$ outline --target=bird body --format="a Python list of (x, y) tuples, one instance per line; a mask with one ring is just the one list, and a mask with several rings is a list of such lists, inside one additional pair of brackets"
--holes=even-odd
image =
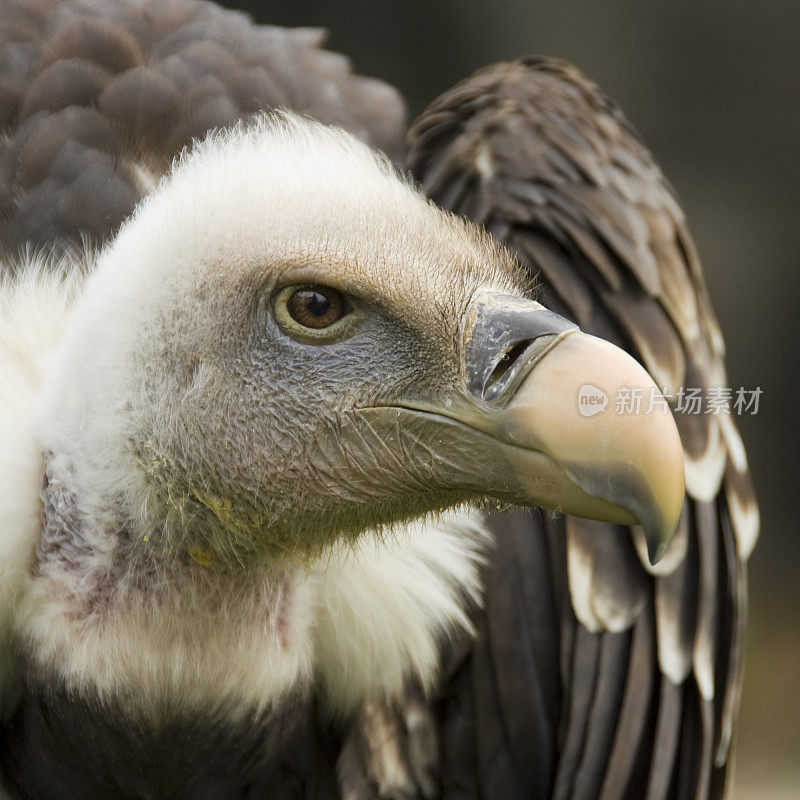
[[(663, 387), (693, 381), (704, 389), (725, 382), (722, 343), (681, 209), (650, 156), (618, 110), (572, 67), (549, 59), (531, 59), (485, 69), (442, 97), (413, 125), (403, 146), (404, 109), (394, 89), (351, 74), (343, 58), (322, 50), (319, 33), (256, 27), (247, 18), (195, 0), (109, 4), (100, 0), (66, 0), (29, 5), (5, 2), (2, 89), (8, 94), (0, 189), (0, 411), (0, 784), (15, 798), (425, 797), (670, 798), (722, 796), (740, 684), (746, 562), (759, 526), (743, 448), (731, 420), (679, 414), (579, 416), (575, 401), (580, 385)], [(487, 500), (552, 508), (558, 512), (487, 510)], [(376, 147), (405, 162), (433, 205)]]

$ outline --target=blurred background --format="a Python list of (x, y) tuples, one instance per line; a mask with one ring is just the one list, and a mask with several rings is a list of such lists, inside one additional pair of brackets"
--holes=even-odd
[(348, 54), (358, 72), (386, 79), (404, 92), (412, 119), (441, 92), (483, 65), (535, 52), (570, 59), (619, 103), (648, 144), (681, 198), (704, 263), (710, 289), (727, 342), (730, 385), (763, 389), (759, 413), (739, 418), (762, 508), (762, 538), (750, 563), (751, 607), (747, 672), (737, 745), (736, 800), (774, 800), (800, 796), (800, 530), (797, 507), (800, 503), (800, 367), (798, 360), (800, 320), (800, 6), (797, 0), (739, 0), (735, 2), (623, 0), (354, 0), (225, 0), (225, 5), (248, 10), (258, 21), (287, 26), (325, 26), (330, 32), (329, 48)]

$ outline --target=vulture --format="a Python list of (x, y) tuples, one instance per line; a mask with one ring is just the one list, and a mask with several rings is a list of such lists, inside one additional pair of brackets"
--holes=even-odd
[(741, 684), (748, 558), (760, 524), (744, 449), (730, 413), (684, 413), (678, 401), (685, 386), (705, 397), (727, 385), (723, 344), (691, 235), (675, 194), (622, 112), (574, 67), (557, 59), (532, 57), (485, 68), (439, 97), (410, 127), (397, 90), (353, 73), (346, 58), (324, 49), (323, 31), (256, 26), (246, 15), (199, 0), (0, 0), (0, 794), (4, 800), (343, 798), (350, 800), (580, 800), (721, 798), (730, 784), (730, 753)]

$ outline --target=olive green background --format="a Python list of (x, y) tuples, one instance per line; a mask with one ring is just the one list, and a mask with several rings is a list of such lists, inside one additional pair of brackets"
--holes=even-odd
[(285, 26), (322, 26), (330, 29), (330, 48), (349, 54), (357, 71), (384, 78), (405, 94), (412, 118), (442, 91), (483, 65), (534, 52), (570, 59), (619, 102), (652, 150), (682, 200), (705, 265), (708, 282), (727, 342), (730, 385), (764, 389), (759, 413), (739, 419), (762, 507), (762, 538), (751, 562), (751, 619), (746, 686), (738, 738), (736, 800), (800, 797), (800, 541), (797, 508), (800, 503), (798, 336), (800, 329), (800, 75), (800, 2), (784, 0), (710, 2), (630, 0), (479, 0), (406, 1), (398, 0), (227, 0), (226, 5), (249, 10), (258, 21)]

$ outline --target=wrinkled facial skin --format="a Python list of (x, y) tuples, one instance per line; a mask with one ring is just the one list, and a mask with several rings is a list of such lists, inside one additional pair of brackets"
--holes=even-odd
[[(226, 287), (199, 282), (193, 296), (182, 295), (180, 304), (163, 317), (163, 330), (149, 340), (169, 343), (158, 353), (143, 353), (138, 368), (153, 373), (142, 411), (143, 433), (130, 444), (159, 500), (150, 507), (166, 509), (168, 528), (181, 528), (181, 540), (241, 559), (260, 552), (270, 557), (286, 553), (312, 555), (338, 537), (353, 537), (368, 528), (447, 507), (483, 492), (469, 485), (474, 468), (465, 471), (464, 485), (454, 486), (452, 463), (474, 461), (469, 437), (453, 426), (452, 442), (447, 443), (448, 427), (438, 431), (435, 446), (427, 446), (425, 418), (364, 414), (361, 410), (395, 405), (400, 397), (444, 403), (465, 393), (461, 347), (463, 321), (470, 297), (483, 288), (475, 278), (469, 286), (442, 267), (449, 291), (443, 291), (436, 280), (429, 290), (423, 275), (415, 284), (416, 297), (386, 297), (377, 286), (364, 285), (364, 270), (348, 269), (339, 264), (290, 264), (244, 270)], [(274, 296), (283, 286), (311, 284), (332, 286), (347, 295), (357, 321), (343, 340), (317, 344), (299, 341), (280, 329), (274, 310)], [(171, 374), (174, 385), (166, 393), (162, 374)], [(510, 279), (499, 284), (505, 292), (512, 284)]]

